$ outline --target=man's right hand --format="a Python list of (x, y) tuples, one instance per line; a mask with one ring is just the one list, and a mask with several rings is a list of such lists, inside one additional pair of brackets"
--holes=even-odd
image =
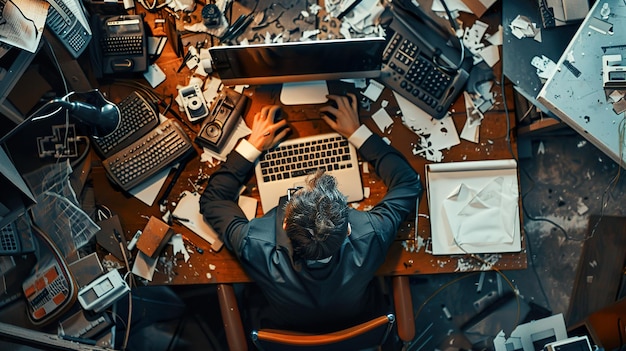
[(327, 113), (335, 117), (334, 119), (323, 113), (321, 117), (331, 128), (346, 138), (350, 137), (360, 126), (360, 122), (358, 112), (358, 102), (356, 96), (349, 92), (346, 96), (332, 95), (328, 95), (327, 98), (333, 101), (337, 107), (327, 105), (320, 108), (320, 112)]
[(248, 140), (257, 150), (262, 151), (268, 150), (276, 145), (286, 137), (290, 130), (287, 126), (287, 121), (283, 119), (275, 121), (276, 116), (279, 116), (281, 112), (280, 107), (276, 105), (262, 107), (260, 112), (257, 112), (254, 117), (251, 134), (248, 139)]

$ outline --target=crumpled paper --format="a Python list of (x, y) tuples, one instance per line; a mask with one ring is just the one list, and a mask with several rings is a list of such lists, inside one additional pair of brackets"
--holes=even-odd
[(443, 206), (455, 243), (461, 247), (465, 244), (477, 246), (499, 244), (509, 244), (513, 242), (515, 233), (515, 221), (518, 214), (518, 192), (516, 188), (506, 186), (503, 177), (496, 177), (481, 189), (475, 189), (462, 183), (444, 200)]

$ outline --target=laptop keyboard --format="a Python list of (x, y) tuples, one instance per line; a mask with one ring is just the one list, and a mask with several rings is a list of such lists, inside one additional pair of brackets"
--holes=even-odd
[(339, 135), (335, 136), (322, 135), (318, 140), (306, 140), (296, 144), (280, 145), (276, 148), (270, 151), (266, 152), (260, 162), (261, 170), (263, 177), (263, 182), (268, 182), (288, 179), (310, 174), (316, 172), (319, 168), (329, 171), (337, 170), (355, 167), (356, 160), (353, 160), (350, 153), (349, 144), (347, 140)]

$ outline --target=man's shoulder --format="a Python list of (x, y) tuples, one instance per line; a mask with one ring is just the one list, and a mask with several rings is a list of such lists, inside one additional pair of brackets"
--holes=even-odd
[(349, 221), (351, 228), (351, 236), (354, 235), (354, 238), (369, 235), (374, 232), (374, 228), (370, 219), (368, 211), (362, 211), (354, 209), (349, 210)]
[(264, 237), (268, 237), (268, 233), (275, 233), (275, 228), (276, 220), (275, 213), (271, 212), (263, 216), (252, 219), (249, 223), (249, 231), (248, 236), (253, 237), (261, 236)]

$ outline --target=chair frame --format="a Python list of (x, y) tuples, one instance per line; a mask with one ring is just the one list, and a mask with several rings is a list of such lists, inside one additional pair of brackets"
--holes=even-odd
[(329, 345), (347, 341), (358, 336), (363, 335), (382, 326), (387, 325), (386, 329), (379, 344), (382, 345), (386, 340), (395, 323), (395, 315), (391, 313), (389, 314), (380, 316), (354, 326), (337, 331), (326, 333), (316, 334), (274, 329), (264, 329), (254, 330), (250, 333), (252, 341), (259, 350), (263, 350), (261, 343), (263, 341), (287, 345), (304, 347)]
[[(244, 351), (248, 349), (246, 336), (240, 314), (236, 296), (232, 285), (227, 283), (220, 283), (217, 288), (221, 314), (228, 344), (230, 350), (239, 350)], [(391, 276), (392, 284), (394, 312), (394, 323), (397, 324), (397, 330), (398, 336), (403, 343), (405, 348), (411, 342), (415, 335), (415, 329), (414, 314), (409, 280), (409, 276)]]

